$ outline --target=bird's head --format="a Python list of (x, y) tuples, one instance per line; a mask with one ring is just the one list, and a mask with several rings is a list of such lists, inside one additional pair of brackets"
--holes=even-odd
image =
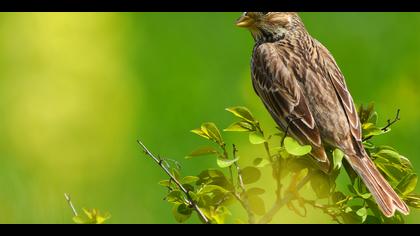
[(292, 31), (299, 26), (303, 25), (297, 13), (291, 12), (244, 12), (242, 16), (235, 22), (237, 26), (249, 29), (254, 37), (255, 41), (275, 41), (283, 37), (288, 32)]

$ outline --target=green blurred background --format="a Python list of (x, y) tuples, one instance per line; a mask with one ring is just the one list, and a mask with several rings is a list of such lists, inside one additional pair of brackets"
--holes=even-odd
[[(156, 183), (165, 177), (158, 168), (141, 153), (135, 141), (139, 138), (154, 152), (182, 162), (184, 174), (197, 174), (199, 170), (215, 165), (212, 157), (186, 161), (182, 158), (195, 148), (206, 142), (188, 132), (205, 121), (213, 121), (224, 128), (234, 120), (223, 108), (240, 104), (249, 107), (269, 130), (275, 125), (253, 92), (249, 74), (249, 64), (253, 43), (249, 33), (233, 26), (240, 13), (0, 13), (0, 223), (71, 223), (71, 212), (62, 196), (65, 191), (71, 193), (76, 207), (94, 207), (112, 212), (110, 223), (174, 223), (169, 204), (162, 200), (166, 191)], [(395, 126), (392, 133), (377, 140), (382, 143), (389, 144), (411, 159), (416, 169), (420, 170), (419, 150), (420, 86), (420, 13), (301, 13), (309, 31), (330, 49), (344, 73), (356, 103), (375, 102), (382, 123), (394, 115), (397, 108), (402, 108), (402, 121)], [(286, 210), (280, 212), (277, 222), (296, 223), (331, 223), (328, 218), (316, 211), (311, 211), (307, 218), (297, 217)], [(233, 134), (225, 137), (241, 146), (247, 142), (244, 136)], [(240, 151), (244, 162), (259, 150), (247, 150), (249, 144)], [(419, 223), (419, 212), (414, 210), (407, 222)]]

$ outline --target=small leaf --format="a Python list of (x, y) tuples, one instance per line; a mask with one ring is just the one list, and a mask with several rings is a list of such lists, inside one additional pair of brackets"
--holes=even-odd
[(405, 176), (397, 186), (396, 189), (403, 195), (407, 195), (411, 193), (415, 190), (418, 181), (418, 177), (416, 174), (412, 173)]
[(255, 159), (254, 159), (253, 163), (255, 167), (260, 168), (262, 168), (271, 164), (268, 160), (261, 158), (257, 158)]
[(196, 183), (197, 186), (202, 185), (208, 185), (208, 184), (221, 186), (225, 189), (233, 191), (234, 187), (233, 186), (223, 173), (223, 172), (217, 169), (209, 169), (201, 172), (198, 177), (201, 179)]
[(207, 185), (203, 186), (199, 191), (200, 194), (204, 194), (216, 191), (221, 191), (219, 192), (225, 193), (229, 192), (229, 191), (220, 186), (216, 185)]
[(378, 120), (378, 115), (376, 111), (374, 111), (370, 116), (370, 117), (367, 122), (370, 123), (374, 123), (372, 124), (376, 125)]
[(372, 116), (374, 112), (374, 105), (375, 104), (371, 103), (366, 106), (360, 105), (359, 110), (359, 117), (362, 124), (367, 123), (370, 119)]
[(228, 128), (224, 129), (224, 131), (231, 132), (249, 132), (255, 130), (255, 127), (251, 124), (247, 122), (243, 121), (239, 121), (241, 122), (236, 122), (230, 125)]
[(364, 199), (368, 199), (371, 198), (372, 194), (370, 193), (362, 193), (364, 194), (359, 194), (360, 197)]
[(217, 158), (217, 165), (221, 168), (226, 168), (232, 166), (237, 160), (238, 162), (238, 158), (232, 159), (234, 160), (230, 159), (227, 159)]
[(222, 144), (223, 142), (221, 135), (219, 130), (215, 124), (210, 122), (207, 122), (202, 124), (201, 129), (209, 138), (215, 141), (219, 144)]
[(415, 208), (420, 209), (420, 195), (414, 194), (410, 194), (404, 197), (404, 201), (410, 206)]
[(204, 138), (209, 139), (211, 138), (203, 131), (202, 130), (201, 128), (196, 128), (198, 129), (191, 130), (191, 132), (196, 134)]
[(238, 107), (234, 107), (226, 108), (227, 111), (232, 113), (236, 116), (245, 120), (246, 121), (253, 123), (257, 122), (256, 121), (254, 117), (251, 113), (248, 108), (241, 106), (236, 106)]
[(185, 176), (187, 177), (183, 177), (181, 181), (182, 184), (189, 184), (197, 182), (200, 179), (196, 176)]
[(262, 134), (261, 132), (255, 131), (250, 133), (249, 134), (249, 141), (251, 144), (255, 144), (256, 145), (261, 144), (265, 142), (266, 142), (266, 140)]
[(265, 214), (266, 210), (265, 208), (265, 204), (262, 198), (257, 195), (251, 195), (248, 197), (248, 201), (251, 209), (255, 214), (260, 215), (260, 216)]
[(73, 217), (73, 221), (77, 224), (102, 224), (107, 220), (111, 218), (111, 215), (108, 213), (102, 214), (96, 209), (88, 209), (82, 208), (84, 215), (81, 215)]
[(188, 205), (182, 204), (175, 204), (173, 207), (172, 212), (176, 221), (180, 223), (182, 223), (189, 219), (192, 213), (192, 209), (187, 206)]
[(307, 145), (306, 146), (302, 146), (295, 140), (289, 137), (286, 137), (284, 141), (284, 145), (287, 152), (292, 155), (297, 156), (303, 156), (311, 152), (311, 146)]
[(170, 187), (170, 185), (171, 181), (169, 180), (161, 180), (160, 182), (159, 180), (159, 185), (166, 187)]
[(364, 224), (381, 224), (381, 222), (380, 218), (370, 215), (367, 215), (366, 220), (365, 219)]
[(184, 202), (182, 193), (180, 193), (182, 192), (178, 190), (174, 190), (172, 191), (167, 195), (165, 199), (170, 203), (176, 203), (180, 204)]
[(87, 218), (85, 218), (81, 216), (75, 216), (72, 218), (73, 222), (75, 222), (77, 224), (90, 224), (90, 220)]
[(251, 184), (256, 182), (260, 179), (261, 175), (261, 171), (254, 167), (247, 167), (243, 169), (242, 168), (241, 172), (244, 184)]
[(381, 157), (385, 159), (391, 163), (401, 164), (400, 154), (392, 150), (388, 149), (383, 149), (378, 152), (371, 155), (374, 157)]
[(191, 153), (187, 156), (186, 155), (186, 159), (190, 159), (194, 157), (209, 155), (218, 153), (216, 149), (212, 147), (202, 147), (198, 149), (197, 149)]
[[(342, 217), (344, 221), (344, 223), (349, 224), (359, 224), (363, 223), (363, 217), (359, 216), (356, 212), (362, 207), (359, 206), (351, 206), (353, 207), (348, 207), (345, 209), (343, 214), (341, 214)], [(362, 211), (361, 213), (363, 213)]]
[(337, 149), (336, 148), (333, 152), (333, 157), (334, 169), (340, 169), (342, 165), (342, 160), (344, 156), (344, 154), (341, 150)]
[(356, 214), (361, 217), (362, 224), (366, 219), (367, 217), (367, 209), (364, 207), (362, 207), (356, 211)]

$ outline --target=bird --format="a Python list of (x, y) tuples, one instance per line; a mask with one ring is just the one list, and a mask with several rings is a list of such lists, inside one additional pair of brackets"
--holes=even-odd
[(236, 22), (236, 26), (248, 29), (251, 33), (255, 43), (252, 54), (251, 63), (251, 77), (254, 90), (274, 120), (281, 129), (285, 130), (302, 145), (308, 145), (312, 147), (310, 154), (316, 162), (321, 170), (327, 173), (331, 173), (331, 163), (326, 151), (330, 148), (339, 148), (345, 155), (345, 159), (355, 172), (359, 175), (378, 205), (382, 213), (387, 217), (391, 217), (398, 211), (405, 215), (409, 215), (409, 209), (379, 171), (367, 153), (363, 146), (361, 123), (352, 97), (346, 84), (344, 76), (329, 50), (309, 34), (298, 13), (294, 12), (244, 12)]

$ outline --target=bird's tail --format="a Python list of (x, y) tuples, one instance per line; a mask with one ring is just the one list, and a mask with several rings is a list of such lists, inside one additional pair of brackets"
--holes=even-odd
[(381, 174), (367, 154), (363, 157), (355, 156), (346, 156), (346, 158), (352, 167), (357, 173), (361, 178), (373, 196), (380, 208), (383, 213), (386, 217), (392, 217), (397, 209), (399, 211), (403, 214), (408, 216), (409, 213), (409, 208), (400, 198), (387, 181)]

